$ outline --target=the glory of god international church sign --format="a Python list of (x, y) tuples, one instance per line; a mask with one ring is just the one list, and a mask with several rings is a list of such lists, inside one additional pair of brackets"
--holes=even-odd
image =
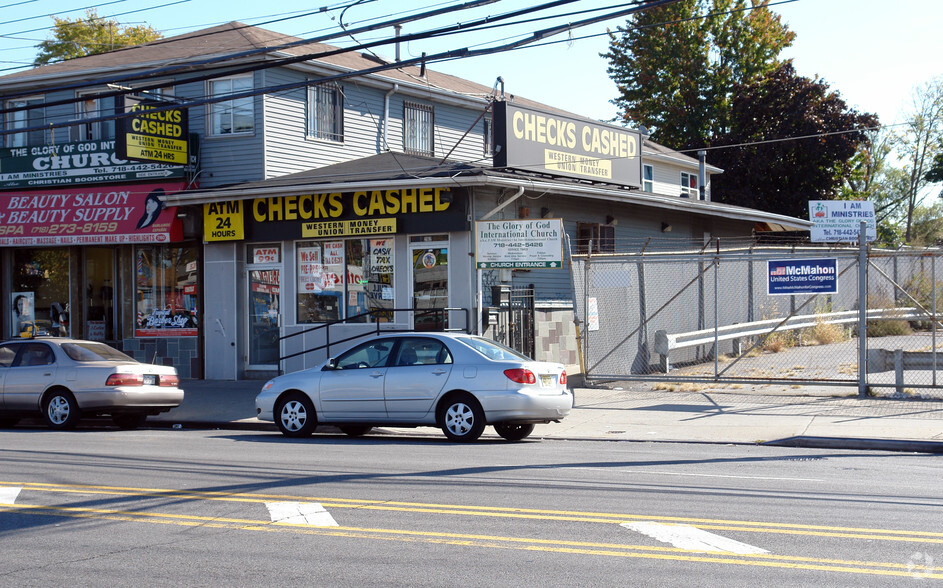
[(562, 219), (529, 219), (523, 220), (476, 221), (476, 268), (481, 269), (514, 269), (561, 268), (563, 256), (562, 237), (563, 233)]
[(505, 102), (497, 102), (493, 104), (495, 136), (493, 150), (495, 167), (520, 169), (527, 171), (640, 188), (642, 169), (641, 154), (642, 138), (640, 132), (612, 125), (607, 125), (564, 115), (519, 107)]

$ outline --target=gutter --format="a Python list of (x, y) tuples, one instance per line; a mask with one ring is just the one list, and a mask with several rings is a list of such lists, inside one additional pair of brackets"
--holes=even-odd
[(756, 222), (775, 223), (801, 230), (809, 229), (814, 223), (803, 219), (708, 201), (699, 201), (670, 196), (664, 196), (635, 191), (629, 191), (577, 185), (569, 185), (551, 182), (479, 175), (475, 176), (414, 178), (401, 180), (369, 180), (356, 182), (303, 183), (289, 186), (255, 187), (238, 187), (179, 192), (164, 196), (164, 203), (169, 206), (180, 206), (247, 199), (291, 196), (318, 193), (427, 188), (448, 186), (465, 187), (507, 188), (535, 192), (550, 192), (555, 194), (645, 206), (697, 215)]

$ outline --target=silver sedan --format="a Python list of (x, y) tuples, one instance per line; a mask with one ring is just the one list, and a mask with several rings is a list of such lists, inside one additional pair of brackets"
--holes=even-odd
[(319, 424), (334, 424), (350, 436), (360, 436), (379, 425), (402, 427), (437, 426), (452, 441), (464, 442), (477, 440), (487, 424), (506, 440), (521, 440), (532, 432), (535, 424), (559, 421), (568, 415), (573, 405), (573, 396), (567, 387), (565, 367), (559, 363), (538, 362), (485, 338), (466, 335), (438, 333), (384, 334), (359, 344), (314, 368), (277, 377), (267, 382), (256, 399), (258, 419), (275, 422), (283, 434), (294, 437), (310, 435)]
[(21, 417), (42, 415), (48, 426), (57, 429), (73, 428), (83, 415), (110, 415), (114, 423), (122, 428), (132, 429), (142, 425), (148, 415), (158, 414), (180, 405), (184, 396), (174, 367), (141, 363), (104, 343), (63, 338), (13, 340), (0, 344), (0, 426), (13, 426)]

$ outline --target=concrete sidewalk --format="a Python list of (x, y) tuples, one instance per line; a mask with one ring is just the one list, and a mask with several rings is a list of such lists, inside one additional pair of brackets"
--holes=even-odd
[[(575, 408), (563, 422), (537, 426), (532, 437), (550, 439), (759, 444), (836, 448), (879, 449), (943, 453), (943, 400), (875, 398), (858, 398), (854, 390), (838, 388), (807, 388), (775, 393), (703, 391), (694, 392), (651, 390), (647, 383), (623, 387), (577, 388)], [(186, 393), (181, 407), (148, 419), (149, 425), (237, 429), (276, 430), (274, 424), (255, 419), (254, 399), (264, 382), (260, 380), (227, 381), (207, 380), (188, 380), (181, 383)], [(402, 429), (380, 427), (374, 431), (381, 434), (443, 436), (440, 430), (429, 427)], [(487, 428), (484, 437), (496, 436), (492, 429)]]

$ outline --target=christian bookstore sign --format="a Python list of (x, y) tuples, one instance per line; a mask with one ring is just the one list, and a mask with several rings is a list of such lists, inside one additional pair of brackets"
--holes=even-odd
[(182, 183), (156, 183), (123, 186), (34, 191), (14, 191), (6, 193), (0, 199), (0, 246), (70, 245), (141, 243), (164, 243), (182, 239), (182, 227), (176, 216), (176, 207), (164, 207), (163, 197), (166, 193), (179, 191), (184, 187)]

